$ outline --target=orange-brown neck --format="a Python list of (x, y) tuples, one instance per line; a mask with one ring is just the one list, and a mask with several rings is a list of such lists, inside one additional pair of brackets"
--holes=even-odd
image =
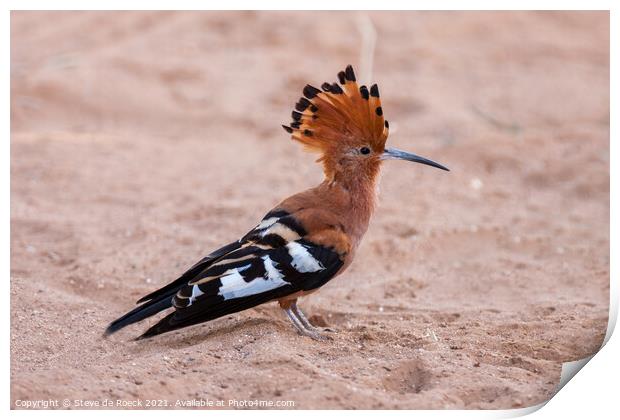
[(315, 187), (291, 196), (279, 204), (276, 208), (284, 210), (295, 216), (308, 232), (317, 232), (327, 229), (342, 231), (348, 238), (351, 254), (347, 258), (352, 258), (353, 253), (359, 244), (368, 227), (370, 219), (375, 207), (376, 191), (379, 169), (379, 160), (374, 165), (370, 165), (365, 171), (357, 170), (352, 166), (344, 165), (325, 178), (323, 182)]
[(329, 177), (326, 173), (326, 178), (321, 187), (326, 188), (332, 196), (339, 197), (337, 201), (341, 205), (338, 209), (343, 219), (348, 232), (357, 244), (362, 238), (368, 227), (370, 219), (375, 208), (380, 161), (377, 160), (361, 167), (357, 165), (342, 165)]

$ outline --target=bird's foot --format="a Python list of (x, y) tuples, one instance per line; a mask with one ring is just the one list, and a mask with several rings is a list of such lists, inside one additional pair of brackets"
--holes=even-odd
[(332, 340), (332, 337), (321, 333), (325, 329), (320, 329), (312, 325), (296, 306), (295, 304), (289, 308), (284, 310), (284, 311), (295, 327), (300, 335), (307, 336), (315, 340), (320, 341)]
[(291, 304), (291, 308), (297, 317), (306, 328), (314, 331), (332, 333), (337, 332), (335, 328), (325, 327), (326, 328), (317, 327), (312, 324), (301, 310), (296, 303)]
[(319, 329), (315, 330), (308, 330), (305, 332), (300, 332), (301, 335), (304, 335), (309, 337), (317, 341), (329, 341), (334, 339), (329, 335), (318, 333)]

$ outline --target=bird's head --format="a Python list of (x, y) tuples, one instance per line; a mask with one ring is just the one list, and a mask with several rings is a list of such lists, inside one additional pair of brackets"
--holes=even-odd
[(303, 90), (304, 96), (298, 101), (292, 114), (293, 122), (283, 128), (308, 149), (322, 154), (318, 161), (323, 163), (325, 175), (328, 179), (369, 177), (374, 178), (378, 172), (381, 162), (388, 159), (400, 159), (432, 166), (440, 169), (449, 170), (444, 166), (415, 154), (391, 148), (386, 148), (385, 144), (389, 133), (389, 125), (383, 114), (378, 86), (374, 84), (369, 89), (365, 86), (358, 86), (352, 66), (348, 65), (346, 69), (338, 74), (339, 83), (323, 83), (320, 90), (308, 84)]

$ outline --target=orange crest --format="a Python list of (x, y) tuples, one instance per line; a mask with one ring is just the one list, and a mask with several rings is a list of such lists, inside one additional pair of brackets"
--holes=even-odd
[(311, 150), (324, 153), (329, 153), (336, 148), (370, 145), (377, 152), (382, 152), (388, 135), (388, 122), (384, 119), (377, 84), (372, 85), (370, 90), (365, 86), (358, 87), (352, 66), (350, 65), (338, 74), (340, 84), (336, 83), (323, 83), (322, 91), (308, 84), (303, 90), (304, 95), (295, 106), (296, 110), (292, 112), (293, 122), (288, 126), (283, 126), (286, 131), (292, 134), (292, 138), (300, 142)]

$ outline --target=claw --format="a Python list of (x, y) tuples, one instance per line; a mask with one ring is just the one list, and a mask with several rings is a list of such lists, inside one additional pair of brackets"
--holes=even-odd
[(334, 339), (331, 336), (323, 334), (313, 331), (309, 331), (309, 333), (302, 335), (305, 335), (315, 340), (320, 341), (330, 341)]
[(332, 338), (328, 336), (321, 334), (317, 328), (313, 326), (295, 305), (292, 305), (288, 308), (283, 308), (283, 310), (291, 321), (297, 330), (300, 335), (307, 336), (315, 340), (319, 341), (332, 340)]

